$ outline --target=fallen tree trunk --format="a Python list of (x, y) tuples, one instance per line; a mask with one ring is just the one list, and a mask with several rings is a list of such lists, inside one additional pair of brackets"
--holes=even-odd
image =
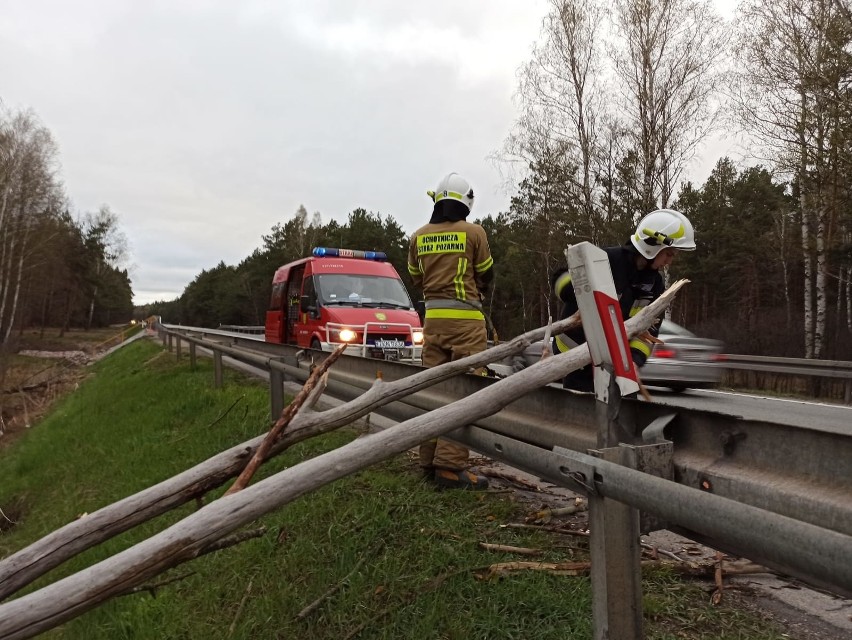
[[(213, 542), (274, 509), (324, 485), (402, 452), (426, 440), (435, 438), (478, 419), (494, 414), (517, 398), (588, 363), (588, 350), (582, 349), (551, 357), (456, 402), (399, 424), (393, 428), (358, 439), (344, 446), (285, 470), (237, 493), (220, 498), (160, 533), (118, 554), (35, 592), (0, 606), (0, 638), (17, 639), (28, 638), (54, 627), (143, 582), (172, 567), (194, 558)], [(627, 322), (628, 334), (635, 335), (647, 329), (670, 302), (683, 282), (679, 282), (643, 312)]]
[[(168, 511), (200, 497), (238, 475), (244, 468), (267, 435), (261, 435), (214, 456), (175, 476), (70, 523), (10, 556), (0, 561), (0, 601), (79, 553)], [(299, 413), (292, 421), (288, 430), (273, 447), (269, 457), (275, 456), (294, 444), (319, 434), (344, 426), (382, 406), (459, 374), (520, 352), (544, 335), (548, 328), (540, 328), (478, 354), (423, 371), (391, 383), (378, 380), (369, 390), (353, 401), (327, 411)], [(579, 324), (577, 317), (555, 322), (552, 329), (558, 332)]]

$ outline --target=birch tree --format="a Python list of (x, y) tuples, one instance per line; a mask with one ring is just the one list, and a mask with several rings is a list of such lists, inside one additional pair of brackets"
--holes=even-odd
[[(519, 91), (528, 114), (541, 113), (539, 121), (550, 123), (542, 132), (546, 140), (526, 136), (527, 141), (536, 143), (534, 158), (530, 159), (532, 165), (550, 162), (559, 155), (555, 150), (565, 153), (564, 165), (573, 169), (565, 175), (574, 182), (572, 186), (579, 198), (581, 215), (591, 226), (591, 242), (599, 242), (601, 217), (598, 196), (601, 123), (605, 117), (607, 92), (603, 54), (603, 30), (605, 11), (596, 0), (550, 0), (550, 9), (543, 21), (541, 43), (535, 48), (532, 58), (523, 71)], [(547, 157), (539, 152), (544, 149), (548, 150)]]
[(28, 112), (14, 114), (0, 113), (0, 347), (7, 344), (18, 313), (23, 281), (29, 268), (34, 231), (43, 217), (53, 214), (61, 203), (61, 189), (55, 176), (56, 164), (56, 146), (49, 131), (39, 124), (34, 115)]
[(849, 87), (852, 80), (852, 25), (848, 7), (838, 0), (751, 0), (744, 5), (737, 48), (738, 68), (736, 103), (740, 119), (773, 157), (780, 170), (791, 176), (799, 205), (803, 271), (804, 351), (807, 358), (822, 358), (825, 350), (829, 254), (834, 243), (842, 205), (840, 181), (849, 177)]
[(680, 176), (698, 146), (714, 125), (716, 112), (713, 100), (724, 77), (722, 23), (708, 0), (618, 0), (612, 12), (602, 0), (551, 0), (549, 13), (543, 22), (541, 39), (528, 63), (521, 69), (518, 94), (522, 113), (504, 148), (508, 156), (523, 159), (528, 167), (544, 159), (541, 152), (561, 148), (574, 183), (585, 220), (592, 222), (592, 242), (611, 237), (612, 226), (630, 228), (637, 218), (658, 205), (667, 206)]
[(614, 10), (616, 39), (611, 52), (624, 101), (620, 113), (640, 163), (639, 182), (643, 214), (659, 206), (668, 207), (683, 170), (694, 155), (697, 146), (715, 126), (717, 110), (713, 100), (724, 78), (723, 57), (725, 50), (723, 23), (708, 0), (616, 0)]

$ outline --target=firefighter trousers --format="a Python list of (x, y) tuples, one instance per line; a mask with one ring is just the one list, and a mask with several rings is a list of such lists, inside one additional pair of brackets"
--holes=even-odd
[[(422, 364), (426, 367), (433, 367), (483, 351), (487, 348), (487, 334), (484, 320), (440, 319), (431, 319), (427, 317), (424, 324), (424, 345), (422, 351)], [(434, 467), (455, 470), (465, 469), (468, 465), (469, 452), (467, 448), (443, 438), (422, 443), (419, 450), (420, 466), (426, 468)], [(474, 373), (485, 375), (485, 368), (477, 369)]]

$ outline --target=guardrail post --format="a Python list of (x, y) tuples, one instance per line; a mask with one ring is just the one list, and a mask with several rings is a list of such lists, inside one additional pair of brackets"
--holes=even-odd
[(222, 353), (217, 350), (213, 350), (214, 374), (214, 388), (221, 388), (223, 384), (223, 374)]
[(179, 362), (180, 361), (182, 356), (182, 342), (179, 335), (176, 338), (176, 358)]
[(195, 343), (191, 342), (190, 341), (189, 346), (190, 363), (191, 369), (195, 370), (197, 362), (196, 355), (196, 347)]
[[(631, 450), (618, 447), (623, 430), (618, 421), (622, 394), (637, 393), (639, 389), (607, 254), (587, 241), (569, 248), (566, 252), (572, 280), (594, 369), (598, 431), (597, 435), (598, 457), (630, 467), (633, 463)], [(641, 640), (643, 636), (640, 551), (639, 544), (639, 514), (637, 509), (590, 492), (589, 507), (591, 574), (593, 601), (594, 640)]]
[[(589, 512), (591, 575), (593, 598), (594, 640), (641, 640), (643, 629), (640, 551), (639, 512), (633, 507), (602, 496), (589, 495)], [(589, 452), (596, 457), (631, 468), (631, 449), (622, 447), (612, 447), (602, 450)]]
[(283, 389), (284, 377), (283, 373), (274, 369), (270, 369), (269, 374), (270, 399), (271, 407), (271, 419), (274, 421), (279, 418), (284, 408), (284, 398)]
[(168, 350), (170, 353), (173, 349), (173, 336), (170, 332), (168, 335)]

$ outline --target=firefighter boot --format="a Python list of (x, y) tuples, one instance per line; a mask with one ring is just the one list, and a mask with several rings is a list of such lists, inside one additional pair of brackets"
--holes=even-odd
[(440, 468), (435, 468), (434, 478), (436, 485), (440, 488), (453, 488), (475, 490), (484, 490), (488, 488), (488, 482), (487, 478), (475, 474), (468, 470), (456, 470)]
[(424, 477), (428, 478), (432, 478), (435, 470), (434, 461), (434, 457), (437, 445), (437, 439), (432, 440), (421, 443), (419, 447), (419, 466)]

